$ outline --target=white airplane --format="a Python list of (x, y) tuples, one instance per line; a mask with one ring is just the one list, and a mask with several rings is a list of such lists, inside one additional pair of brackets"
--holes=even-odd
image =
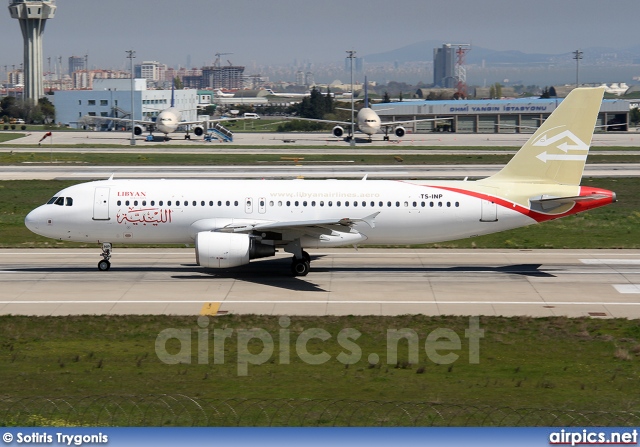
[(421, 244), (472, 237), (525, 226), (567, 216), (616, 202), (616, 193), (599, 188), (579, 186), (603, 94), (603, 88), (580, 88), (571, 93), (501, 171), (487, 178), (476, 181), (435, 181), (335, 180), (123, 180), (113, 178), (75, 185), (64, 189), (25, 217), (25, 224), (32, 232), (58, 240), (102, 244), (102, 259), (97, 266), (101, 270), (109, 270), (113, 243), (140, 244), (195, 244), (195, 259), (200, 266), (213, 269), (241, 266), (253, 259), (273, 256), (278, 248), (293, 255), (291, 270), (294, 275), (305, 276), (310, 270), (310, 258), (305, 249), (362, 244)]
[(275, 92), (271, 89), (265, 89), (266, 92), (268, 92), (270, 96), (282, 97), (287, 98), (301, 98), (308, 97), (312, 94), (310, 92), (302, 93), (288, 93), (284, 92), (280, 93)]
[[(393, 127), (393, 133), (400, 138), (406, 134), (406, 130), (403, 125), (421, 122), (426, 122), (450, 120), (451, 118), (424, 119), (383, 122), (379, 116), (369, 105), (367, 86), (367, 82), (365, 77), (365, 90), (364, 107), (359, 110), (356, 117), (356, 121), (357, 129), (369, 136), (369, 141), (371, 141), (373, 135), (377, 134), (382, 129), (384, 129), (384, 134), (383, 141), (389, 140), (389, 130)], [(332, 134), (337, 137), (341, 137), (345, 134), (345, 130), (342, 126), (347, 127), (347, 135), (346, 140), (348, 141), (352, 138), (351, 133), (351, 122), (345, 121), (315, 119), (307, 118), (289, 117), (286, 119), (297, 119), (307, 121), (319, 122), (337, 124), (332, 130)]]
[(214, 93), (215, 97), (222, 98), (230, 98), (235, 96), (235, 94), (233, 93), (226, 93), (224, 92), (220, 89), (214, 89)]
[[(161, 110), (154, 121), (142, 120), (134, 120), (134, 135), (140, 135), (146, 130), (151, 136), (155, 130), (165, 135), (165, 141), (169, 140), (168, 134), (176, 132), (179, 127), (185, 127), (186, 130), (185, 139), (190, 139), (190, 129), (197, 136), (201, 136), (205, 134), (212, 123), (228, 120), (228, 118), (213, 119), (192, 121), (183, 121), (181, 111), (175, 107), (174, 88), (172, 85), (172, 91), (170, 107), (165, 109)], [(87, 118), (93, 121), (115, 122), (126, 123), (131, 123), (131, 119), (108, 117), (102, 117), (92, 116)], [(236, 119), (246, 119), (244, 118), (233, 118)]]

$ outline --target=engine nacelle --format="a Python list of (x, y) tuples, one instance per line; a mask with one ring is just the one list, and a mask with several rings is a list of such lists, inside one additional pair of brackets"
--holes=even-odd
[(134, 128), (134, 134), (138, 136), (142, 134), (145, 130), (144, 128), (138, 125), (135, 125)]
[(397, 137), (403, 137), (406, 133), (405, 128), (401, 126), (399, 126), (395, 128), (394, 132)]
[(200, 137), (201, 136), (205, 133), (205, 130), (203, 126), (198, 125), (193, 128), (193, 132), (196, 136)]
[(340, 126), (335, 126), (332, 130), (332, 134), (337, 137), (342, 137), (344, 134), (344, 129)]
[(248, 264), (251, 259), (273, 256), (275, 255), (275, 246), (264, 244), (246, 234), (218, 232), (199, 232), (196, 236), (195, 244), (196, 260), (198, 265), (209, 268), (229, 268)]

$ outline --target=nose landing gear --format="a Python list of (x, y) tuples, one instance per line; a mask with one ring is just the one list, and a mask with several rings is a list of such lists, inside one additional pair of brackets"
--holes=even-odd
[(98, 269), (101, 271), (106, 271), (110, 269), (111, 265), (110, 261), (112, 250), (112, 244), (105, 241), (102, 245), (102, 251), (101, 256), (104, 258), (98, 262)]

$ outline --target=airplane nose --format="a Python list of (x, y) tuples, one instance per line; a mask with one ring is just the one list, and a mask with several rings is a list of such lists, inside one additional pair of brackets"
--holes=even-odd
[(25, 226), (31, 231), (38, 234), (44, 223), (40, 210), (37, 208), (26, 215), (25, 220)]

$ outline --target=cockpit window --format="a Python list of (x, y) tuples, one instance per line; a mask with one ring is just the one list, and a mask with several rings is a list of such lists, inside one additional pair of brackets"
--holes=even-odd
[(60, 206), (62, 206), (64, 205), (64, 197), (58, 197), (58, 199), (53, 203)]
[(66, 206), (72, 206), (73, 204), (73, 198), (69, 197), (66, 197)]
[(47, 203), (48, 204), (52, 204), (59, 198), (56, 196), (52, 197)]

